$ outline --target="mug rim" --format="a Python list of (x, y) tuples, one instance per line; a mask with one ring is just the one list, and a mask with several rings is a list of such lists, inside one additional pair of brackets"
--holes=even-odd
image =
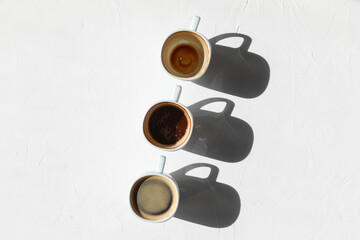
[[(146, 222), (157, 223), (159, 223), (167, 221), (174, 216), (177, 211), (179, 205), (180, 199), (180, 192), (179, 187), (177, 183), (170, 174), (155, 172), (146, 172), (137, 177), (132, 183), (129, 192), (129, 196), (128, 200), (129, 202), (130, 208), (133, 214), (138, 218)], [(176, 203), (173, 211), (170, 215), (165, 218), (157, 220), (151, 220), (140, 217), (139, 215), (134, 212), (131, 201), (131, 191), (135, 183), (140, 179), (147, 176), (158, 176), (163, 177), (170, 181), (174, 187), (176, 191), (177, 202)]]
[[(207, 71), (209, 67), (211, 59), (212, 54), (212, 50), (211, 45), (208, 39), (202, 34), (196, 31), (195, 31), (188, 29), (179, 29), (172, 32), (167, 36), (163, 42), (160, 54), (160, 58), (161, 64), (165, 72), (171, 76), (178, 79), (185, 81), (192, 81), (198, 79), (203, 76)], [(209, 54), (209, 58), (208, 60), (209, 64), (208, 64), (207, 68), (201, 75), (197, 76), (196, 75), (192, 77), (186, 78), (176, 76), (167, 71), (167, 70), (164, 65), (162, 59), (162, 51), (164, 44), (169, 37), (174, 34), (178, 32), (182, 32), (183, 31), (191, 32), (200, 36), (206, 43), (208, 47)]]
[[(187, 107), (180, 103), (172, 100), (160, 100), (151, 105), (147, 110), (144, 117), (143, 121), (143, 125), (142, 129), (143, 135), (147, 143), (156, 148), (157, 149), (171, 152), (174, 151), (180, 150), (182, 148), (186, 146), (190, 139), (193, 131), (193, 127), (194, 123), (193, 117), (190, 111)], [(144, 128), (144, 121), (147, 114), (151, 108), (160, 103), (168, 103), (166, 102), (172, 103), (178, 105), (184, 109), (186, 109), (185, 110), (189, 117), (191, 122), (190, 127), (189, 133), (187, 139), (180, 145), (175, 148), (162, 148), (155, 145), (150, 142), (145, 135)]]

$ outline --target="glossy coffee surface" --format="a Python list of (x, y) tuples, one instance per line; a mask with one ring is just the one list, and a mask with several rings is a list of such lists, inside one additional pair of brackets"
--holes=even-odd
[(149, 109), (144, 118), (143, 125), (143, 132), (147, 140), (153, 145), (162, 149), (175, 150), (187, 143), (191, 134), (192, 130), (192, 120), (190, 112), (179, 104), (172, 102), (161, 102), (154, 105)]
[(187, 128), (188, 124), (184, 112), (180, 109), (174, 106), (169, 105), (165, 105), (158, 108), (151, 114), (149, 122), (149, 128), (151, 136), (158, 142), (165, 145), (173, 145), (177, 142), (185, 135)]

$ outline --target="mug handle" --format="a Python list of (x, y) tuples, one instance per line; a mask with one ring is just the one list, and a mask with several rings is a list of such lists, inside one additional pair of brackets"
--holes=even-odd
[(166, 158), (165, 156), (161, 155), (159, 160), (158, 167), (156, 172), (162, 174), (163, 174), (164, 166), (165, 166)]
[(191, 26), (190, 24), (189, 30), (196, 32), (200, 21), (200, 17), (198, 16), (193, 16), (192, 19)]
[(180, 85), (176, 85), (175, 89), (174, 89), (172, 97), (172, 101), (177, 102), (179, 101), (180, 96), (182, 88)]

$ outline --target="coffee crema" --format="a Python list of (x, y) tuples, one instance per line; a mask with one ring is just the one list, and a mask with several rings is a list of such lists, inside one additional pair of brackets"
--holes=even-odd
[(137, 205), (139, 209), (142, 214), (154, 215), (158, 215), (163, 213), (167, 211), (170, 207), (172, 202), (172, 194), (171, 190), (165, 181), (160, 178), (156, 177), (150, 177), (143, 182), (140, 186), (137, 193)]
[(172, 51), (170, 59), (171, 67), (172, 65), (173, 69), (183, 74), (188, 74), (193, 72), (198, 68), (199, 62), (199, 54), (197, 50), (192, 46), (187, 44), (183, 44), (178, 46)]
[(136, 215), (146, 220), (155, 221), (160, 221), (165, 219), (171, 216), (176, 210), (178, 205), (179, 199), (178, 191), (175, 184), (164, 176), (154, 175), (146, 175), (135, 182), (132, 187), (130, 193), (130, 202), (132, 209)]
[(148, 125), (149, 127), (149, 131), (152, 137), (158, 142), (165, 145), (173, 145), (177, 143), (186, 133), (188, 126), (188, 122), (186, 117), (183, 111), (176, 107), (170, 105), (166, 105), (158, 108), (151, 114)]

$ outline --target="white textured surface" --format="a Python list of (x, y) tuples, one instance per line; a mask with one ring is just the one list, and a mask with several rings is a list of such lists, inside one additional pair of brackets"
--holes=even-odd
[[(360, 67), (360, 0), (228, 1), (190, 1), (50, 0), (1, 0), (0, 5), (0, 239), (85, 239), (240, 239), (244, 240), (283, 239), (301, 240), (306, 239), (360, 239)], [(161, 152), (150, 147), (143, 138), (141, 131), (142, 118), (151, 103), (169, 97), (175, 84), (182, 84), (183, 91), (180, 101), (187, 105), (212, 97), (222, 97), (235, 101), (235, 108), (232, 115), (247, 122), (254, 131), (254, 144), (248, 157), (241, 162), (228, 163), (182, 151), (167, 154), (168, 160), (164, 170), (169, 173), (195, 162), (205, 162), (219, 167), (218, 181), (235, 188), (241, 199), (240, 213), (234, 224), (225, 228), (212, 228), (174, 218), (163, 224), (144, 223), (132, 216), (127, 201), (129, 184), (137, 175), (155, 168)], [(172, 30), (189, 26), (192, 14), (202, 16), (198, 30), (209, 38), (224, 33), (238, 32), (250, 36), (253, 40), (249, 50), (265, 58), (270, 67), (269, 85), (263, 94), (253, 99), (241, 98), (170, 78), (161, 68), (160, 53), (162, 41)]]

